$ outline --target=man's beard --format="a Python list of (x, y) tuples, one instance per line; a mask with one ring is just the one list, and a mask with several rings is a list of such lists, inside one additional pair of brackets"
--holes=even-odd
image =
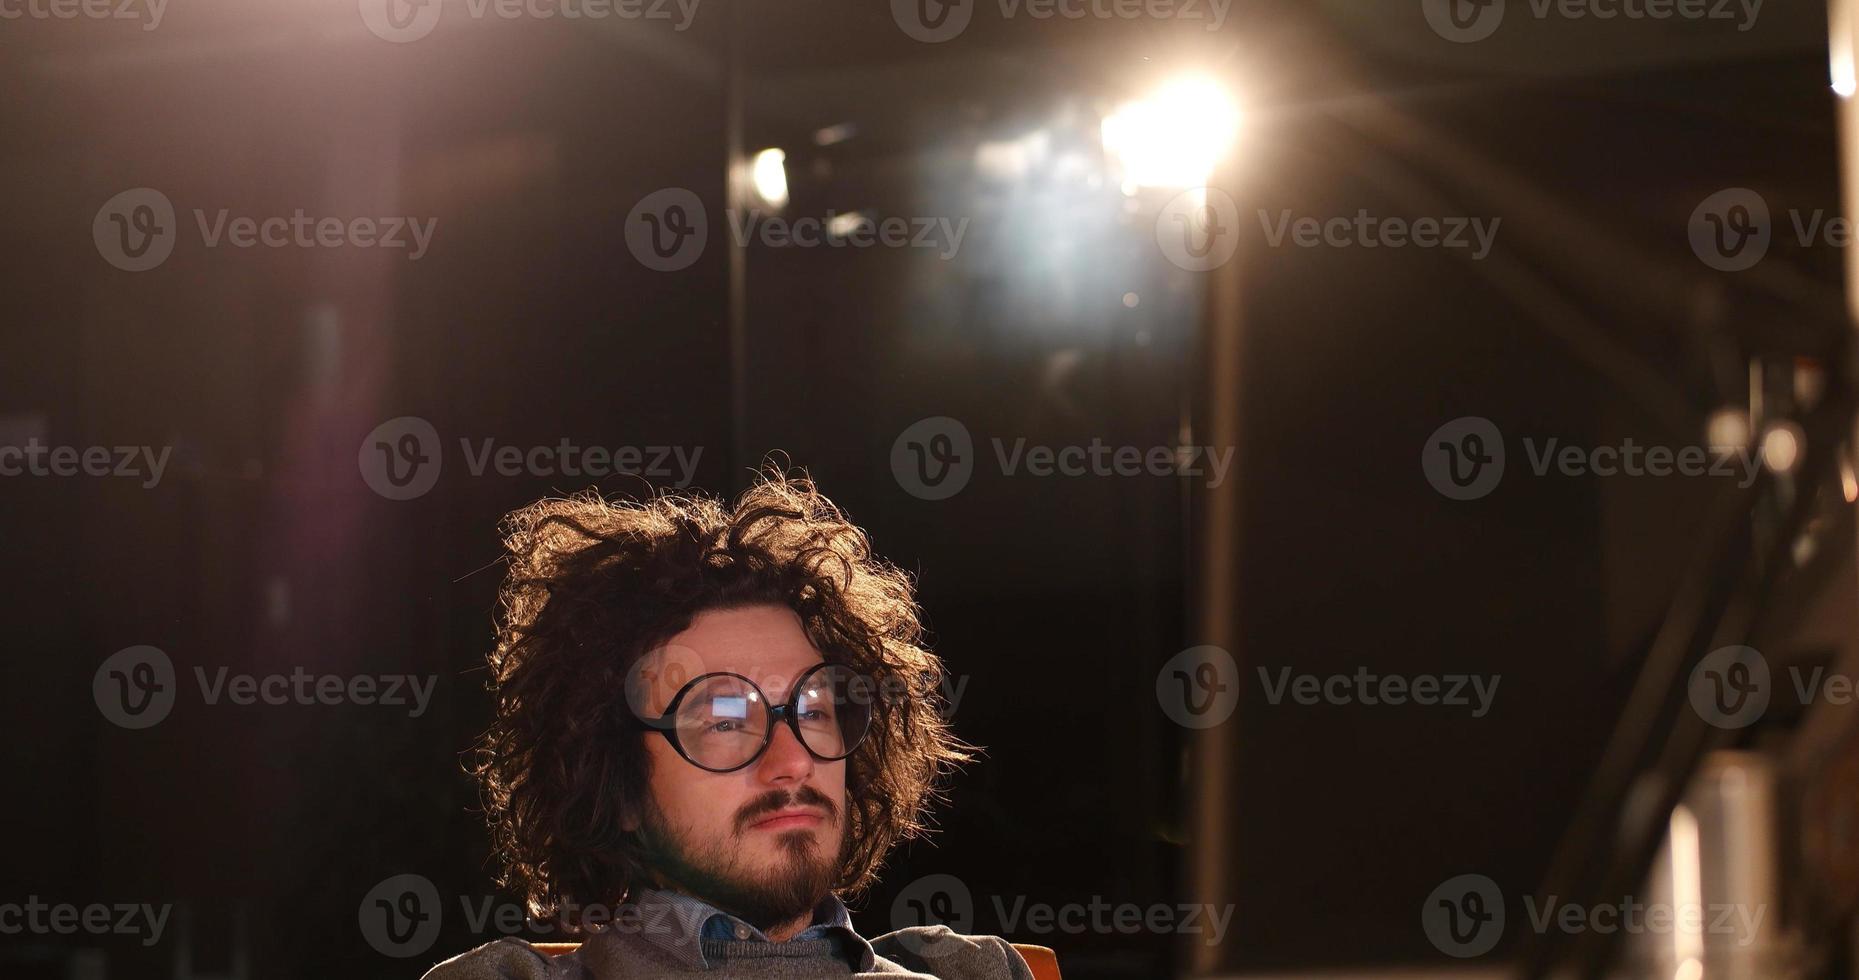
[[(654, 800), (648, 802), (639, 831), (646, 865), (673, 886), (764, 931), (811, 914), (828, 895), (837, 878), (849, 843), (842, 824), (844, 809), (809, 786), (794, 794), (774, 792), (745, 808), (738, 817), (731, 841), (691, 847), (669, 826)], [(773, 835), (777, 856), (770, 868), (744, 867), (741, 845), (747, 836), (747, 824), (795, 804), (814, 806), (828, 814), (822, 826), (830, 836), (836, 830), (841, 845), (836, 853), (826, 853), (811, 830), (782, 831)]]

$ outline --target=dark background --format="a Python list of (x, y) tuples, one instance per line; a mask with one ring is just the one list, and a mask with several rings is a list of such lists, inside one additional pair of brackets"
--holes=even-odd
[[(702, 0), (693, 24), (448, 19), (430, 38), (390, 45), (364, 31), (352, 3), (172, 1), (158, 31), (107, 22), (1, 21), (1, 413), (8, 441), (176, 447), (164, 481), (6, 477), (0, 605), (10, 626), (0, 704), (7, 785), (0, 901), (173, 903), (186, 914), (152, 950), (121, 939), (0, 936), (0, 974), (170, 977), (184, 948), (199, 975), (405, 977), (484, 940), (451, 914), (429, 956), (396, 962), (370, 950), (356, 924), (361, 896), (391, 874), (424, 874), (449, 899), (494, 895), (485, 837), (461, 755), (482, 727), (500, 515), (586, 480), (470, 475), (453, 455), (433, 491), (409, 502), (382, 499), (357, 474), (356, 449), (374, 426), (404, 414), (430, 420), (446, 444), (701, 446), (696, 488), (732, 492), (769, 451), (805, 468), (918, 581), (937, 650), (968, 684), (954, 724), (989, 753), (953, 784), (934, 839), (901, 850), (854, 918), (868, 936), (892, 929), (892, 897), (917, 877), (953, 873), (976, 897), (975, 932), (1004, 932), (990, 901), (1180, 903), (1209, 847), (1186, 817), (1198, 770), (1187, 733), (1158, 710), (1154, 679), (1164, 660), (1204, 641), (1197, 573), (1209, 547), (1238, 553), (1240, 587), (1216, 609), (1235, 629), (1245, 695), (1229, 724), (1234, 802), (1221, 833), (1233, 930), (1210, 960), (1171, 935), (1011, 935), (1058, 948), (1067, 977), (1156, 977), (1193, 963), (1225, 970), (1438, 962), (1416, 920), (1430, 888), (1472, 870), (1523, 893), (1541, 878), (1712, 494), (1708, 480), (1514, 479), (1480, 502), (1447, 501), (1423, 480), (1416, 452), (1441, 422), (1472, 414), (1538, 440), (1697, 442), (1708, 410), (1741, 399), (1751, 351), (1818, 351), (1841, 306), (1839, 251), (1788, 241), (1782, 211), (1840, 207), (1822, 5), (1769, 0), (1754, 28), (1514, 19), (1490, 42), (1454, 46), (1429, 33), (1416, 3), (1236, 3), (1220, 31), (1165, 21), (1003, 19), (987, 4), (954, 42), (914, 42), (880, 3)], [(1242, 92), (1249, 123), (1223, 179), (1241, 204), (1241, 254), (1215, 274), (1173, 268), (1153, 245), (1154, 198), (1126, 198), (1101, 173), (1097, 118), (1176, 71), (1206, 71)], [(434, 707), (420, 719), (380, 707), (208, 706), (185, 694), (167, 722), (142, 732), (106, 723), (89, 694), (98, 663), (138, 643), (162, 648), (191, 685), (191, 671), (436, 674)], [(735, 287), (723, 214), (730, 148), (785, 147), (793, 215), (845, 209), (970, 219), (962, 251), (747, 248)], [(1215, 383), (1239, 387), (1238, 539), (1209, 543), (1201, 519), (1209, 490), (1195, 479), (1005, 476), (987, 443), (1194, 445)], [(1252, 216), (1285, 208), (1301, 213), (1501, 216), (1497, 251), (1480, 263), (1444, 251), (1269, 248)], [(1307, 672), (1500, 673), (1493, 713), (1269, 705), (1251, 679), (1285, 664)], [(200, 248), (189, 211), (412, 215), (438, 218), (432, 251)], [(1699, 200), (1736, 185), (1758, 189), (1778, 213), (1775, 247), (1759, 271), (1718, 274), (1690, 253), (1685, 224)], [(160, 269), (127, 274), (102, 261), (88, 234), (96, 209), (121, 189), (163, 190), (190, 227)], [(711, 244), (693, 267), (661, 274), (635, 262), (620, 231), (634, 203), (663, 186), (692, 188), (707, 204)], [(890, 470), (897, 434), (931, 415), (963, 420), (982, 459), (967, 490), (940, 502), (907, 494)], [(1239, 284), (1244, 370), (1208, 378), (1206, 296), (1218, 281)], [(977, 148), (1045, 130), (1053, 152), (1013, 179), (980, 172)], [(731, 311), (742, 321), (740, 417), (732, 413)], [(851, 138), (820, 147), (815, 131), (846, 123)], [(645, 481), (613, 478), (601, 490), (637, 496)]]

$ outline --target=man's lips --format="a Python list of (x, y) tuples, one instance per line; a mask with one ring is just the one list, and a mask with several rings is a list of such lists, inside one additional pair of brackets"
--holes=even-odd
[(750, 829), (769, 830), (779, 830), (811, 826), (821, 822), (824, 818), (817, 811), (807, 810), (789, 810), (772, 814), (750, 825)]

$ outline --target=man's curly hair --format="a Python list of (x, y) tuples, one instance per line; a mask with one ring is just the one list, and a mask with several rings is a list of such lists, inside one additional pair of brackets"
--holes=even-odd
[(481, 739), (472, 772), (479, 780), (504, 885), (522, 894), (533, 916), (572, 925), (574, 907), (618, 902), (634, 883), (648, 880), (637, 833), (622, 829), (622, 815), (640, 813), (649, 804), (649, 759), (627, 707), (626, 686), (636, 663), (708, 610), (777, 603), (793, 610), (826, 661), (849, 664), (895, 695), (879, 698), (869, 735), (847, 762), (847, 847), (835, 890), (851, 897), (869, 886), (893, 844), (926, 832), (925, 809), (953, 768), (973, 757), (939, 712), (942, 661), (920, 645), (922, 630), (910, 580), (872, 552), (867, 536), (806, 478), (770, 470), (731, 505), (709, 497), (665, 494), (640, 503), (609, 501), (596, 492), (539, 501), (507, 515), (501, 530), (510, 568), (500, 593), (496, 646), (489, 656), (496, 719)]

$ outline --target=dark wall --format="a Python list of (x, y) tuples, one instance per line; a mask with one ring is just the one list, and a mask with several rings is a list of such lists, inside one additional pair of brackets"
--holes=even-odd
[[(2, 220), (0, 443), (173, 447), (164, 480), (0, 477), (9, 550), (0, 595), (12, 632), (0, 702), (7, 782), (0, 901), (172, 903), (164, 939), (0, 935), (0, 974), (159, 977), (235, 971), (258, 977), (403, 977), (498, 934), (467, 923), (458, 904), (500, 900), (463, 755), (488, 718), (483, 666), (499, 577), (497, 519), (538, 496), (587, 488), (634, 496), (683, 482), (677, 476), (472, 475), (459, 445), (674, 447), (695, 461), (690, 486), (730, 493), (769, 452), (805, 468), (919, 584), (933, 640), (960, 687), (955, 729), (987, 754), (952, 783), (933, 838), (900, 850), (854, 918), (867, 935), (901, 926), (896, 903), (929, 875), (953, 875), (969, 893), (967, 928), (1058, 947), (1069, 978), (1168, 976), (1193, 936), (1031, 932), (998, 914), (1015, 903), (1177, 905), (1210, 844), (1190, 830), (1191, 734), (1157, 708), (1157, 670), (1203, 638), (1192, 570), (1205, 550), (1206, 477), (1036, 477), (999, 466), (995, 446), (1202, 444), (1210, 384), (1238, 384), (1243, 412), (1231, 479), (1243, 485), (1238, 594), (1215, 601), (1234, 620), (1244, 697), (1229, 724), (1237, 801), (1222, 828), (1233, 930), (1211, 962), (1223, 969), (1439, 960), (1415, 921), (1431, 887), (1471, 870), (1525, 893), (1541, 878), (1714, 488), (1517, 478), (1483, 501), (1444, 500), (1414, 463), (1430, 432), (1453, 417), (1485, 416), (1511, 437), (1684, 442), (1739, 383), (1748, 351), (1812, 349), (1819, 337), (1798, 307), (1837, 308), (1838, 253), (1780, 243), (1766, 273), (1732, 280), (1697, 263), (1684, 235), (1691, 208), (1716, 188), (1755, 186), (1778, 208), (1838, 208), (1832, 114), (1817, 24), (1778, 14), (1747, 40), (1662, 60), (1687, 42), (1661, 34), (1614, 61), (1566, 38), (1482, 62), (1411, 36), (1414, 18), (1331, 4), (1238, 5), (1222, 27), (978, 18), (962, 39), (925, 45), (902, 35), (883, 4), (703, 2), (692, 25), (456, 22), (405, 45), (367, 35), (349, 3), (264, 10), (176, 5), (163, 27), (17, 21), (0, 34)], [(1252, 125), (1231, 178), (1241, 217), (1239, 257), (1214, 276), (1172, 266), (1154, 244), (1159, 199), (1104, 180), (1098, 117), (1178, 64), (1250, 86)], [(785, 147), (792, 214), (965, 221), (959, 250), (731, 247), (730, 148)], [(1257, 211), (1474, 215), (1505, 219), (1493, 256), (1269, 247)], [(1491, 715), (1268, 704), (1256, 669), (1499, 674)], [(437, 221), (430, 251), (203, 247), (193, 209), (247, 214), (413, 215)], [(435, 684), (430, 709), (203, 704), (193, 671), (269, 674), (301, 667), (318, 675), (414, 674)], [(139, 186), (164, 192), (183, 226), (173, 257), (146, 273), (112, 268), (89, 234), (104, 201)], [(181, 689), (171, 717), (140, 731), (107, 720), (91, 688), (106, 657), (142, 644), (165, 652)], [(707, 208), (708, 245), (688, 269), (654, 272), (629, 251), (624, 227), (642, 196), (688, 188)], [(442, 927), (409, 959), (383, 957), (357, 922), (372, 888), (395, 875), (424, 876), (447, 908)], [(436, 483), (412, 500), (389, 499), (363, 479), (372, 431), (404, 415), (430, 422), (445, 453)], [(959, 420), (975, 444), (971, 482), (949, 499), (925, 499), (897, 475), (899, 435), (933, 416)], [(1235, 379), (1205, 371), (1207, 289), (1237, 276), (1246, 369)]]

